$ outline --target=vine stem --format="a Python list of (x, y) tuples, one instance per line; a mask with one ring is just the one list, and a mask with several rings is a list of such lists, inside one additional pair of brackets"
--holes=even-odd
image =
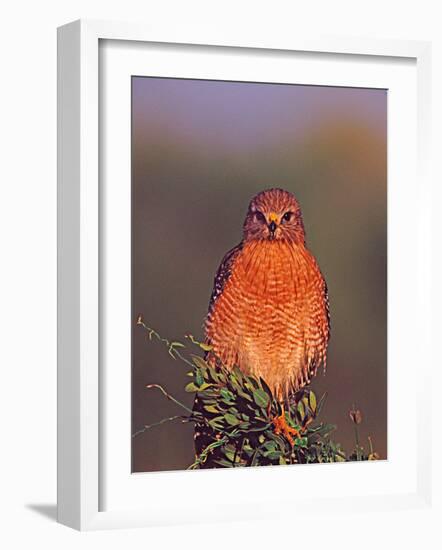
[(193, 413), (192, 409), (191, 409), (179, 401), (166, 391), (161, 385), (157, 384), (149, 384), (145, 386), (148, 390), (149, 389), (155, 388), (160, 390), (166, 398), (170, 400), (191, 414), (193, 414)]
[(132, 438), (134, 438), (150, 429), (154, 427), (159, 426), (165, 423), (179, 419), (183, 420), (184, 423), (185, 419), (187, 418), (181, 415), (176, 415), (166, 418), (165, 418), (159, 421), (145, 426), (134, 433), (132, 434)]
[(159, 341), (167, 346), (168, 352), (174, 360), (177, 357), (185, 363), (192, 368), (194, 368), (193, 363), (180, 353), (177, 348), (180, 347), (185, 348), (186, 346), (180, 342), (172, 342), (167, 339), (160, 336), (160, 334), (150, 327), (145, 324), (143, 320), (141, 314), (137, 320), (137, 325), (141, 326), (148, 332), (148, 336), (150, 340), (154, 337)]

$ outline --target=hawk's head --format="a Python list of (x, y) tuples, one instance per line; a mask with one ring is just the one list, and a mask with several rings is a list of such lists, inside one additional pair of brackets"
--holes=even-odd
[(257, 240), (285, 240), (297, 243), (304, 243), (305, 239), (305, 234), (301, 211), (299, 204), (293, 194), (284, 190), (275, 188), (260, 192), (251, 200), (247, 214), (244, 223), (244, 241)]

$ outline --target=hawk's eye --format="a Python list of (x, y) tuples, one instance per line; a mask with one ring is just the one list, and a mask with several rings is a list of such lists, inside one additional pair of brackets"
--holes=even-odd
[(282, 222), (289, 222), (292, 216), (292, 212), (288, 211), (290, 212), (286, 212), (283, 216), (282, 220), (284, 221)]
[(266, 223), (266, 219), (263, 213), (259, 211), (256, 211), (255, 214), (257, 220), (263, 223)]

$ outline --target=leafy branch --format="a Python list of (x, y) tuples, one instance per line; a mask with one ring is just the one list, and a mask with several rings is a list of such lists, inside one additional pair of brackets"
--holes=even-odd
[[(261, 465), (292, 464), (373, 460), (380, 458), (373, 450), (372, 442), (369, 438), (370, 449), (367, 453), (360, 444), (358, 427), (362, 420), (362, 414), (354, 406), (349, 416), (355, 427), (355, 450), (349, 455), (330, 437), (337, 427), (318, 420), (326, 399), (326, 393), (318, 400), (314, 392), (308, 388), (304, 388), (291, 396), (284, 410), (263, 379), (246, 375), (237, 367), (227, 369), (217, 361), (216, 367), (199, 355), (193, 353), (187, 358), (182, 352), (186, 347), (183, 343), (163, 338), (153, 329), (146, 325), (140, 316), (137, 322), (147, 332), (149, 340), (156, 339), (167, 347), (168, 352), (174, 360), (178, 359), (191, 368), (187, 375), (192, 379), (185, 387), (186, 392), (196, 394), (192, 410), (182, 403), (157, 384), (150, 384), (145, 387), (159, 389), (165, 397), (187, 412), (184, 416), (176, 415), (145, 426), (132, 435), (136, 437), (153, 427), (178, 419), (195, 423), (195, 437), (196, 457), (189, 469), (209, 468), (242, 467)], [(197, 340), (191, 335), (186, 335), (187, 340), (207, 354), (211, 352), (211, 347)], [(291, 429), (290, 434), (280, 429), (281, 416)]]

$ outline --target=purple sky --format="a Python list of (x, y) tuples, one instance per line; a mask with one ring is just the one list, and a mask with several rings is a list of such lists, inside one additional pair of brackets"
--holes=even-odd
[(385, 124), (386, 114), (385, 90), (331, 87), (231, 82), (133, 77), (134, 131), (155, 135), (169, 133), (177, 139), (189, 140), (204, 148), (216, 147), (228, 153), (233, 149), (247, 150), (264, 147), (289, 138), (295, 141), (319, 125), (329, 121), (348, 119), (377, 129)]

